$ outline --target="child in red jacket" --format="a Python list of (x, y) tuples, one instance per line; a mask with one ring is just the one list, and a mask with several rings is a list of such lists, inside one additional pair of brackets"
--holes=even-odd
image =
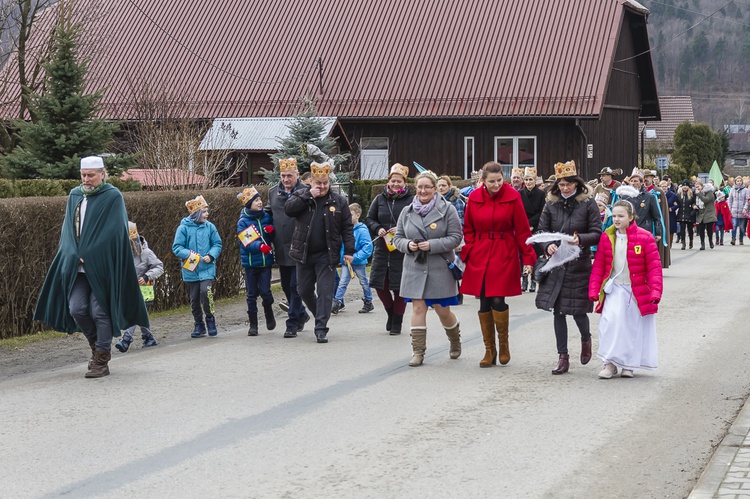
[(724, 245), (723, 242), (725, 231), (731, 231), (733, 228), (731, 211), (730, 210), (724, 194), (721, 190), (716, 192), (716, 199), (715, 204), (717, 216), (717, 221), (715, 225), (715, 230), (717, 234), (716, 238), (718, 245)]
[(589, 284), (589, 299), (599, 303), (595, 311), (602, 314), (599, 324), (599, 343), (598, 356), (604, 363), (599, 378), (609, 379), (621, 369), (621, 377), (632, 378), (635, 369), (655, 369), (657, 365), (657, 347), (655, 317), (662, 294), (663, 284), (662, 268), (657, 246), (653, 235), (635, 224), (634, 208), (629, 201), (618, 201), (612, 208), (613, 225), (602, 234), (595, 259)]

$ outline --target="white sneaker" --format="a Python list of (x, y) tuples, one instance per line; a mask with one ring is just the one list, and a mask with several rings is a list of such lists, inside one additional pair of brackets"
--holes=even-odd
[(633, 370), (622, 369), (621, 373), (621, 377), (624, 378), (632, 378), (634, 377), (634, 373)]
[(609, 379), (613, 377), (613, 376), (617, 374), (617, 368), (613, 364), (604, 364), (603, 369), (599, 372), (598, 377), (602, 379)]

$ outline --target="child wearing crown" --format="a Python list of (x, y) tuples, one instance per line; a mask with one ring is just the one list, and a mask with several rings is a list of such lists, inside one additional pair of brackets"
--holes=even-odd
[(258, 317), (257, 296), (261, 297), (267, 328), (270, 332), (277, 326), (272, 306), (274, 299), (271, 290), (271, 271), (274, 260), (274, 255), (271, 244), (275, 235), (271, 213), (264, 211), (264, 205), (260, 195), (255, 187), (249, 186), (236, 196), (243, 205), (237, 225), (238, 241), (242, 265), (245, 275), (247, 310), (249, 323), (248, 336), (258, 336)]
[(191, 338), (199, 338), (208, 335), (213, 337), (218, 334), (214, 312), (212, 286), (216, 271), (215, 261), (222, 249), (222, 242), (215, 225), (208, 221), (209, 211), (204, 197), (200, 195), (185, 203), (189, 213), (187, 217), (183, 218), (176, 232), (172, 248), (173, 254), (183, 262), (182, 270), (183, 281), (187, 283), (191, 305), (191, 309), (195, 323)]

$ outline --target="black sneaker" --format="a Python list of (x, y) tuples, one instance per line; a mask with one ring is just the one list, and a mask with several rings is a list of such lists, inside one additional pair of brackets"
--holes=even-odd
[(343, 309), (345, 304), (335, 299), (333, 301), (331, 312), (332, 314), (337, 315), (339, 311)]
[(297, 330), (296, 330), (293, 328), (287, 328), (283, 336), (285, 338), (293, 338), (297, 337)]
[(281, 301), (278, 306), (282, 311), (287, 312), (289, 311), (289, 305), (287, 302), (283, 301)]
[(297, 332), (301, 332), (304, 328), (304, 326), (311, 318), (309, 314), (307, 313), (306, 312), (302, 320), (301, 325), (300, 323), (297, 329)]
[(325, 331), (317, 331), (315, 332), (317, 343), (327, 343), (328, 341), (327, 336), (326, 338), (327, 334)]

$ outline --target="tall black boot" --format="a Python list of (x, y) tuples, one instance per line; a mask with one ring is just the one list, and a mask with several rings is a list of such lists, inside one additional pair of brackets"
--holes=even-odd
[(258, 317), (257, 313), (248, 313), (249, 323), (248, 336), (257, 336), (259, 332), (258, 323)]
[(386, 308), (387, 317), (386, 326), (385, 324), (386, 331), (390, 331), (392, 326), (393, 316), (393, 308)]
[(273, 305), (269, 304), (263, 306), (266, 324), (266, 326), (269, 331), (274, 330), (276, 326), (276, 321), (272, 306)]
[(390, 335), (400, 335), (402, 330), (403, 315), (395, 314), (394, 312), (390, 331)]

